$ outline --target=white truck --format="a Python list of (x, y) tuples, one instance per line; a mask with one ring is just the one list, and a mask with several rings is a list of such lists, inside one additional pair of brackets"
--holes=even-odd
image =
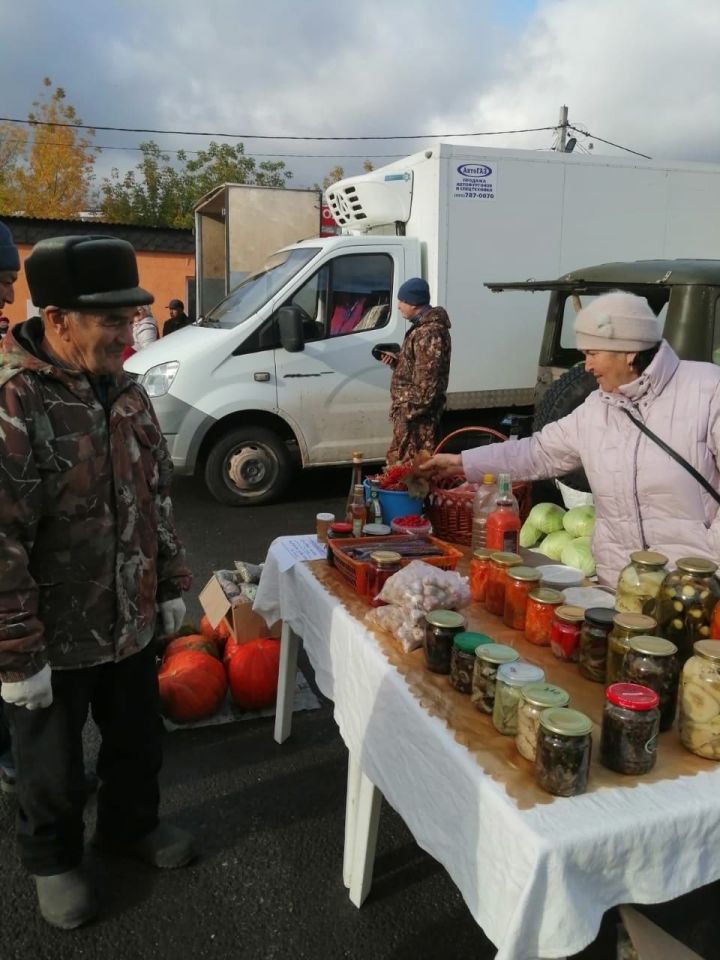
[(349, 463), (354, 449), (362, 450), (366, 459), (383, 459), (389, 440), (389, 368), (372, 357), (373, 346), (402, 342), (406, 325), (396, 308), (397, 289), (405, 279), (422, 274), (429, 282), (433, 303), (446, 306), (452, 321), (452, 353), (448, 408), (472, 410), (475, 424), (496, 422), (504, 412), (532, 410), (546, 306), (535, 298), (494, 296), (483, 284), (489, 280), (558, 276), (584, 264), (643, 258), (720, 257), (720, 167), (686, 163), (669, 165), (644, 160), (441, 144), (370, 173), (331, 186), (326, 198), (343, 235), (300, 242), (277, 251), (259, 272), (247, 278), (195, 326), (185, 328), (129, 358), (125, 368), (143, 384), (152, 398), (178, 474), (202, 471), (209, 491), (222, 502), (234, 505), (260, 504), (280, 496), (298, 463), (305, 467)]

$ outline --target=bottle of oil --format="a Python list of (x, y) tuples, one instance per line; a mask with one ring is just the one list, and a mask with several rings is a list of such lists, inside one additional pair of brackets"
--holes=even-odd
[(358, 537), (362, 536), (362, 531), (367, 519), (367, 509), (364, 500), (363, 484), (357, 484), (354, 489), (354, 493), (351, 508), (352, 537)]
[(350, 486), (346, 504), (345, 518), (347, 523), (352, 523), (352, 516), (351, 512), (355, 491), (355, 487), (362, 484), (362, 474), (363, 452), (353, 452), (352, 457), (352, 473)]
[(488, 473), (484, 475), (482, 483), (478, 487), (473, 500), (472, 517), (472, 534), (471, 545), (472, 551), (486, 547), (486, 525), (489, 514), (494, 510), (498, 492), (495, 474)]

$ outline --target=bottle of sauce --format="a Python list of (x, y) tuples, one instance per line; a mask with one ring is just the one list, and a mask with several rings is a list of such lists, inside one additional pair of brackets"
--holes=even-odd
[(353, 537), (361, 537), (363, 529), (367, 521), (367, 510), (364, 499), (363, 487), (361, 483), (355, 485), (353, 498), (350, 511)]
[(351, 510), (357, 485), (362, 485), (362, 466), (363, 456), (362, 452), (353, 452), (352, 457), (352, 473), (350, 486), (346, 506), (345, 519), (347, 523), (352, 523)]
[(519, 546), (519, 535), (521, 524), (517, 506), (517, 501), (512, 494), (510, 478), (509, 474), (499, 474), (498, 479), (498, 497), (495, 508), (488, 516), (486, 526), (486, 544), (487, 548), (508, 553), (517, 553)]

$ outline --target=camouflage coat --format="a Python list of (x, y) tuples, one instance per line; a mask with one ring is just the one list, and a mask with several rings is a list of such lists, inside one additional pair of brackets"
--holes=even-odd
[(450, 321), (447, 313), (443, 307), (432, 307), (412, 324), (405, 337), (399, 357), (393, 371), (390, 390), (391, 396), (391, 419), (417, 420), (438, 419), (445, 406), (451, 355)]
[(175, 529), (169, 492), (172, 463), (146, 393), (127, 376), (111, 379), (106, 406), (101, 405), (87, 376), (57, 367), (25, 351), (11, 331), (0, 348), (0, 680), (11, 681), (31, 676), (48, 661), (53, 669), (81, 668), (122, 659), (144, 648), (154, 635), (157, 601), (179, 596), (190, 584), (190, 576)]

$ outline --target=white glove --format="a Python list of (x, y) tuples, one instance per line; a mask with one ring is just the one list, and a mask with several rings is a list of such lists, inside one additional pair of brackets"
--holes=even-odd
[(2, 683), (1, 692), (2, 699), (7, 703), (17, 706), (25, 706), (29, 711), (49, 707), (53, 701), (53, 696), (51, 680), (52, 673), (50, 665), (46, 664), (40, 671), (25, 680)]
[(158, 607), (162, 623), (163, 632), (163, 636), (172, 636), (179, 630), (182, 625), (186, 612), (186, 606), (182, 598), (179, 597), (174, 599), (168, 600), (160, 603)]

